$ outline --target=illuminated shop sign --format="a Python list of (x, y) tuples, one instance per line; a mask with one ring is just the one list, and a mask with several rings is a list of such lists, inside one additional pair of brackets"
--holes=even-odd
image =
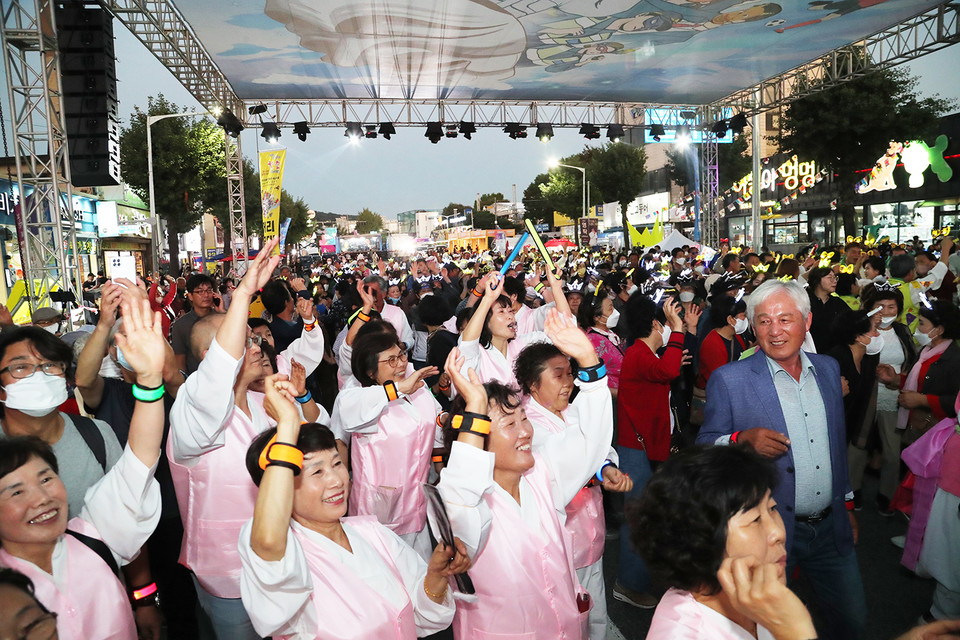
[(892, 173), (900, 161), (909, 175), (908, 184), (909, 188), (918, 188), (924, 184), (924, 172), (929, 167), (941, 182), (948, 182), (954, 173), (943, 156), (948, 144), (948, 137), (940, 134), (935, 140), (935, 144), (932, 148), (922, 141), (913, 141), (905, 144), (895, 141), (891, 141), (885, 154), (878, 160), (867, 176), (860, 180), (854, 188), (859, 195), (873, 191), (883, 191), (898, 188)]
[[(775, 168), (766, 168), (761, 171), (761, 196), (764, 191), (776, 189), (778, 178), (782, 179), (784, 188), (789, 191), (793, 191), (801, 187), (810, 188), (822, 180), (822, 172), (818, 171), (815, 161), (808, 161), (800, 162), (795, 154), (794, 156)], [(752, 171), (732, 185), (732, 190), (741, 194), (742, 198), (748, 199), (752, 196), (753, 188), (753, 176)]]

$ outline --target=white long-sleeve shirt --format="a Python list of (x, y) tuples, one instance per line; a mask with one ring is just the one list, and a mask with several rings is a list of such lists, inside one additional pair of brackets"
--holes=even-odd
[[(306, 536), (343, 565), (344, 570), (352, 572), (399, 610), (408, 602), (412, 603), (418, 635), (425, 636), (446, 628), (452, 621), (455, 609), (449, 590), (444, 604), (437, 604), (426, 595), (423, 587), (428, 565), (414, 550), (389, 529), (383, 529), (394, 562), (403, 578), (402, 585), (374, 547), (346, 523), (342, 525), (353, 552), (348, 551), (331, 540), (292, 521), (287, 533), (286, 550), (283, 559), (276, 561), (265, 561), (254, 552), (250, 546), (252, 519), (241, 530), (239, 550), (242, 563), (241, 588), (243, 601), (250, 604), (247, 610), (254, 627), (262, 636), (291, 634), (294, 638), (315, 639), (324, 621), (317, 619), (316, 609), (309, 601), (313, 588), (313, 580), (306, 556), (293, 530)], [(323, 617), (339, 615), (341, 608), (331, 602)]]

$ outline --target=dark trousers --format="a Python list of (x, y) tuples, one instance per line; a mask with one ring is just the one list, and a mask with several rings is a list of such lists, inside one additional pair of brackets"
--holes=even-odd
[(845, 511), (841, 514), (832, 513), (820, 521), (811, 523), (796, 521), (792, 545), (788, 555), (787, 576), (792, 575), (794, 567), (800, 567), (815, 592), (824, 627), (818, 630), (820, 640), (854, 640), (861, 638), (866, 621), (867, 611), (864, 591), (855, 550), (843, 556), (837, 550), (834, 533), (834, 517), (848, 517)]

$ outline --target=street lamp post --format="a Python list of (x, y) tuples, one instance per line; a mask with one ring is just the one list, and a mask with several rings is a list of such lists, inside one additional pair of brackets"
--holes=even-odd
[[(581, 218), (585, 218), (586, 214), (586, 188), (587, 184), (586, 177), (586, 169), (578, 166), (565, 164), (558, 162), (553, 162), (551, 166), (569, 168), (579, 170), (582, 174), (582, 213)], [(579, 229), (579, 220), (575, 226), (575, 241), (578, 247), (580, 246)]]
[[(155, 271), (160, 272), (160, 259), (162, 255), (162, 250), (159, 246), (161, 238), (159, 221), (156, 217), (152, 152), (152, 126), (155, 122), (165, 119), (176, 117), (186, 117), (208, 115), (204, 112), (190, 112), (147, 116), (146, 122), (147, 126), (147, 148), (148, 170), (149, 204), (151, 219), (156, 220), (156, 232), (151, 243)], [(201, 254), (203, 262), (203, 272), (206, 269), (204, 247), (201, 247)], [(175, 258), (179, 261), (179, 255)], [(171, 256), (172, 261), (175, 256)]]

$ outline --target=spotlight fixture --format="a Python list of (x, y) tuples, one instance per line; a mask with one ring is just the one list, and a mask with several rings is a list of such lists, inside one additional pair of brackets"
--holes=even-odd
[(474, 123), (461, 121), (459, 124), (459, 130), (462, 135), (468, 140), (472, 139), (472, 134), (476, 132), (476, 128)]
[(690, 110), (684, 110), (679, 112), (679, 114), (682, 118), (686, 120), (690, 120), (695, 119), (697, 115), (696, 111)]
[(444, 137), (444, 132), (442, 122), (429, 122), (427, 125), (427, 129), (424, 136), (429, 138), (430, 142), (434, 144), (438, 143), (440, 139)]
[(379, 135), (383, 136), (385, 139), (390, 140), (392, 135), (394, 135), (396, 132), (395, 128), (393, 124), (389, 122), (381, 122), (379, 129)]
[(445, 125), (445, 136), (448, 138), (456, 138), (458, 135), (457, 128), (457, 124)]
[(508, 123), (504, 125), (503, 131), (508, 134), (511, 139), (526, 138), (527, 136), (526, 127), (521, 125), (518, 123)]
[(537, 124), (537, 130), (536, 135), (538, 139), (542, 142), (549, 142), (554, 135), (552, 124), (547, 123)]
[(344, 135), (346, 137), (356, 140), (360, 138), (363, 134), (363, 132), (360, 123), (353, 122), (349, 122), (345, 124), (346, 129)]
[(664, 127), (660, 124), (654, 124), (650, 126), (650, 133), (654, 141), (660, 142), (662, 136), (666, 134)]
[(377, 125), (364, 125), (365, 132), (364, 137), (368, 139), (373, 139), (377, 138)]
[(612, 142), (617, 143), (623, 138), (624, 134), (624, 129), (623, 125), (619, 124), (611, 124), (607, 126), (607, 131), (606, 135)]
[(600, 137), (600, 133), (599, 128), (595, 125), (587, 123), (582, 123), (579, 132), (582, 135), (588, 140), (597, 139)]
[(261, 137), (268, 143), (276, 143), (281, 136), (281, 132), (275, 122), (267, 122), (262, 125)]
[(237, 117), (230, 110), (224, 110), (218, 118), (217, 122), (218, 126), (222, 127), (227, 135), (237, 138), (244, 127)]
[(305, 142), (308, 134), (312, 132), (311, 131), (306, 121), (301, 121), (294, 124), (293, 132), (298, 136), (299, 140)]
[(742, 134), (743, 130), (747, 124), (747, 119), (745, 114), (741, 112), (730, 119), (729, 124), (729, 129), (736, 134)]
[(262, 104), (255, 105), (248, 108), (248, 112), (251, 116), (260, 114), (265, 113), (267, 109), (266, 105)]
[(711, 131), (712, 133), (716, 134), (719, 139), (725, 137), (728, 130), (728, 126), (726, 120), (719, 120), (712, 126)]

